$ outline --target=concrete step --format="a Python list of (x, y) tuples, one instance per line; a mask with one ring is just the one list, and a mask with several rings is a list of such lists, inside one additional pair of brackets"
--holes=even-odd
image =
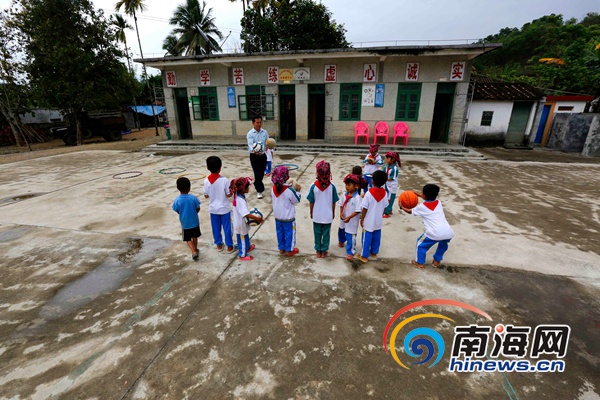
[[(440, 145), (436, 144), (431, 146), (409, 146), (411, 147), (382, 145), (381, 150), (385, 152), (390, 151), (396, 151), (402, 156), (428, 157), (441, 158), (459, 158), (463, 157), (474, 158), (483, 158), (484, 156), (471, 149), (462, 146), (452, 145)], [(142, 151), (155, 153), (168, 154), (209, 151), (217, 150), (244, 151), (248, 149), (246, 143), (227, 143), (223, 142), (203, 143), (196, 141), (165, 141), (145, 147)], [(368, 145), (353, 145), (320, 143), (316, 144), (301, 143), (279, 142), (277, 145), (277, 152), (300, 152), (308, 154), (328, 153), (331, 154), (353, 154), (362, 155), (368, 152)]]

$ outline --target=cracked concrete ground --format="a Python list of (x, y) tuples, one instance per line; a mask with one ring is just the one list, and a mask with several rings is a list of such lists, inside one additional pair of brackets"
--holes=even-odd
[[(239, 262), (235, 256), (216, 252), (211, 239), (207, 202), (201, 197), (201, 262), (193, 262), (180, 238), (178, 219), (169, 207), (177, 194), (174, 175), (158, 174), (163, 168), (182, 167), (192, 180), (206, 173), (204, 160), (210, 153), (164, 156), (108, 151), (84, 151), (0, 165), (0, 398), (7, 399), (393, 399), (600, 399), (600, 186), (600, 164), (518, 162), (474, 160), (403, 159), (399, 188), (417, 189), (430, 182), (439, 183), (447, 217), (456, 233), (441, 268), (413, 269), (414, 242), (423, 229), (419, 219), (395, 211), (393, 217), (384, 221), (382, 250), (377, 259), (363, 265), (347, 262), (333, 235), (329, 259), (316, 259), (312, 249), (312, 229), (305, 198), (297, 207), (299, 255), (289, 259), (278, 254), (269, 196), (259, 201), (251, 190), (248, 205), (257, 206), (267, 216), (266, 223), (252, 230), (255, 261)], [(447, 355), (433, 368), (416, 365), (405, 371), (382, 347), (382, 334), (390, 316), (409, 303), (432, 298), (459, 300), (486, 311), (496, 323), (530, 326), (567, 323), (572, 328), (564, 373), (449, 373)], [(277, 153), (274, 162), (296, 163), (300, 168), (291, 174), (306, 190), (314, 178), (315, 163), (324, 158), (331, 162), (334, 180), (340, 190), (342, 178), (360, 161), (358, 157)], [(225, 153), (223, 175), (231, 178), (252, 174), (245, 152)], [(438, 306), (418, 310), (445, 314), (461, 325), (490, 322), (464, 310)], [(442, 335), (449, 351), (455, 323), (425, 323)], [(114, 174), (127, 171), (143, 172), (133, 179), (113, 179)], [(201, 195), (202, 179), (192, 181), (192, 193)], [(409, 360), (398, 340), (399, 357)]]

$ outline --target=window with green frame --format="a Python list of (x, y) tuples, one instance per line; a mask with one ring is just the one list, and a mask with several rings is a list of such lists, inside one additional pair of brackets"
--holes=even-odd
[(419, 109), (421, 92), (421, 83), (399, 83), (396, 110), (395, 120), (400, 121), (417, 121)]
[(240, 120), (249, 120), (254, 116), (266, 117), (268, 119), (274, 119), (274, 95), (265, 95), (265, 87), (258, 85), (250, 85), (246, 87), (246, 95), (238, 95), (238, 106)]
[(340, 109), (339, 120), (360, 120), (361, 104), (361, 98), (362, 84), (359, 83), (355, 84), (342, 84), (340, 88)]
[(210, 120), (217, 121), (219, 120), (217, 90), (215, 87), (202, 87), (198, 89), (198, 96), (191, 96), (194, 120)]

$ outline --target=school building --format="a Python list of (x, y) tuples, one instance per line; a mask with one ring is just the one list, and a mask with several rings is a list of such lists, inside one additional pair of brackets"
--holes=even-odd
[(410, 129), (408, 145), (423, 145), (434, 142), (456, 144), (464, 130), (465, 115), (467, 110), (470, 71), (473, 60), (480, 55), (498, 48), (500, 44), (462, 44), (455, 45), (400, 46), (254, 53), (239, 53), (138, 59), (137, 61), (161, 70), (167, 112), (173, 139), (208, 140), (212, 137), (242, 139), (251, 127), (250, 118), (255, 115), (263, 116), (263, 128), (278, 139), (299, 141), (320, 140), (333, 143), (353, 143), (356, 123), (363, 120), (369, 127), (371, 143), (375, 124), (382, 120), (389, 124), (391, 145), (395, 122), (404, 121)]

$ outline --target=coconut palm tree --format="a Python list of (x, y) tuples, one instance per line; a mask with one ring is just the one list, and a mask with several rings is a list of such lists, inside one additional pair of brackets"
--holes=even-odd
[(116, 28), (115, 39), (120, 42), (124, 42), (125, 51), (125, 55), (127, 59), (128, 67), (129, 71), (132, 72), (132, 68), (129, 55), (126, 37), (125, 30), (132, 29), (134, 28), (130, 25), (128, 23), (123, 16), (119, 14), (115, 14), (111, 24)]
[[(137, 22), (137, 18), (136, 11), (142, 12), (146, 10), (146, 6), (143, 0), (118, 0), (115, 6), (115, 10), (119, 12), (122, 7), (124, 10), (125, 14), (133, 17), (134, 19), (135, 26), (141, 58), (144, 59), (142, 48)], [(147, 75), (146, 68), (144, 63), (142, 63), (144, 75), (144, 77), (147, 81)]]
[(181, 54), (178, 50), (177, 45), (178, 40), (176, 36), (172, 34), (171, 34), (167, 36), (163, 42), (163, 44), (162, 48), (166, 51), (165, 56), (177, 56)]
[(180, 54), (190, 55), (209, 54), (222, 51), (218, 41), (212, 36), (216, 36), (219, 40), (223, 40), (223, 36), (214, 23), (214, 17), (211, 17), (212, 7), (206, 13), (206, 3), (204, 0), (201, 6), (198, 0), (186, 0), (186, 3), (177, 7), (169, 23), (177, 27), (172, 31), (172, 35), (178, 36), (176, 50)]

